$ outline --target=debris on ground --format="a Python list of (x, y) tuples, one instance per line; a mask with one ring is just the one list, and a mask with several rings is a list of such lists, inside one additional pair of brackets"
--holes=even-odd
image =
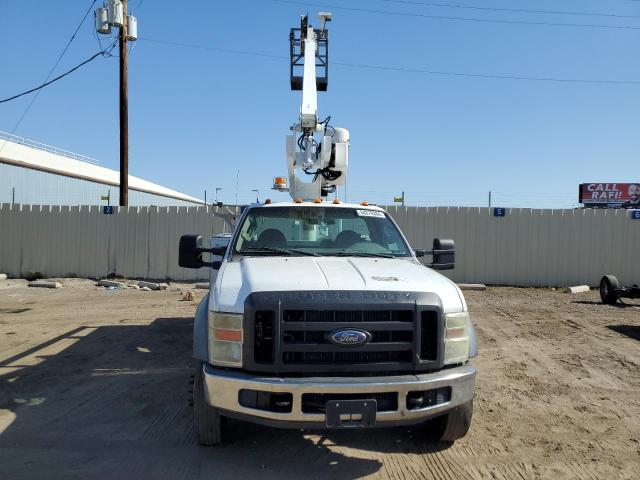
[(6, 280), (8, 278), (7, 274), (1, 273), (0, 274), (0, 280)]
[(125, 284), (122, 282), (112, 280), (108, 280), (104, 279), (97, 282), (97, 286), (107, 287), (120, 288), (124, 288)]
[(567, 293), (573, 294), (582, 293), (590, 291), (590, 287), (587, 285), (581, 285), (577, 286), (567, 287)]
[(204, 282), (200, 283), (196, 283), (195, 288), (198, 289), (209, 289), (210, 287), (210, 286), (209, 282)]
[(140, 287), (139, 286), (140, 290), (145, 291), (151, 291), (152, 289), (146, 286), (142, 286), (144, 287)]
[(479, 284), (463, 283), (459, 283), (458, 286), (461, 290), (472, 291), (485, 291), (487, 287), (486, 286), (485, 284)]
[(143, 281), (138, 281), (137, 284), (141, 289), (147, 288), (151, 290), (165, 290), (169, 287), (167, 283), (158, 283)]
[(59, 282), (42, 280), (36, 280), (28, 283), (29, 288), (30, 287), (35, 287), (46, 288), (55, 289), (63, 287), (61, 286), (63, 285)]
[(195, 296), (193, 292), (191, 291), (186, 291), (182, 298), (183, 301), (193, 301), (195, 300)]

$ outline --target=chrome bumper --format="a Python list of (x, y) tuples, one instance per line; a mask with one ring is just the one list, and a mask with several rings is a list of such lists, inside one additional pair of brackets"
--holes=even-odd
[[(472, 364), (468, 363), (462, 366), (434, 373), (383, 377), (329, 377), (295, 378), (260, 377), (238, 372), (217, 369), (208, 364), (203, 365), (205, 397), (209, 404), (224, 411), (229, 414), (261, 423), (288, 425), (323, 425), (325, 421), (325, 413), (303, 413), (301, 408), (302, 394), (307, 393), (365, 394), (370, 393), (398, 392), (398, 410), (377, 412), (376, 424), (391, 424), (418, 423), (472, 400), (474, 391), (476, 371)], [(293, 397), (292, 411), (288, 413), (280, 413), (244, 407), (239, 402), (239, 392), (243, 389), (247, 389), (274, 392), (291, 393)], [(448, 402), (416, 410), (409, 410), (406, 406), (406, 394), (411, 391), (428, 390), (448, 386), (452, 388), (451, 398)]]

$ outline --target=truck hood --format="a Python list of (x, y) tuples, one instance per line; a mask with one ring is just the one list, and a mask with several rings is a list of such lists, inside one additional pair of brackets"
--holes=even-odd
[(442, 275), (410, 259), (361, 258), (357, 257), (244, 257), (237, 260), (224, 262), (216, 278), (211, 294), (211, 308), (219, 311), (243, 313), (245, 298), (253, 292), (274, 291), (329, 291), (333, 290), (431, 292), (439, 296), (445, 312), (458, 312), (467, 308), (459, 288), (453, 282)]

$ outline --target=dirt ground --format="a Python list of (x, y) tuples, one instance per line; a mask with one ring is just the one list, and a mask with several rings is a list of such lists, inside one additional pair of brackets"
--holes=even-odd
[[(640, 478), (640, 306), (613, 307), (600, 305), (596, 292), (574, 295), (543, 289), (494, 288), (466, 294), (479, 337), (478, 377), (474, 416), (470, 435), (454, 444), (428, 444), (419, 428), (318, 432), (274, 429), (232, 421), (230, 443), (220, 448), (198, 448), (192, 432), (189, 384), (193, 365), (190, 358), (192, 317), (196, 303), (180, 299), (189, 286), (172, 284), (167, 291), (105, 290), (86, 280), (63, 279), (64, 287), (57, 290), (27, 288), (22, 280), (0, 281), (0, 479), (83, 478), (279, 478), (560, 479), (565, 478), (588, 479)], [(206, 291), (195, 290), (198, 299)]]

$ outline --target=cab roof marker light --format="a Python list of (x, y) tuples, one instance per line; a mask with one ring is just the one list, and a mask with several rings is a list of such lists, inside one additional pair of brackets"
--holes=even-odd
[(360, 204), (360, 205), (365, 206), (369, 206), (369, 202), (367, 201), (362, 201)]
[(272, 189), (275, 190), (282, 192), (288, 191), (287, 182), (287, 181), (286, 177), (275, 177), (273, 181), (273, 185)]

